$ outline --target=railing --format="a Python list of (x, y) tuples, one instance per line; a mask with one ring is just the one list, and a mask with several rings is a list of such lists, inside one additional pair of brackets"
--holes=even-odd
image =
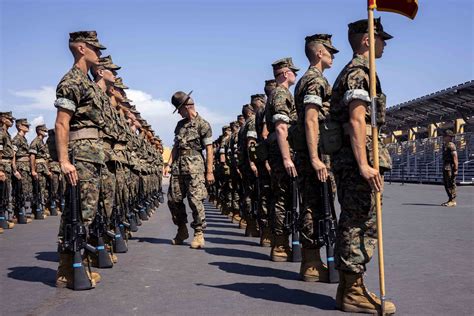
[(463, 166), (462, 171), (462, 180), (461, 184), (472, 184), (473, 182), (471, 177), (471, 181), (467, 182), (465, 180), (465, 166), (470, 163), (473, 162), (474, 162), (474, 160), (469, 160), (464, 162), (462, 168)]

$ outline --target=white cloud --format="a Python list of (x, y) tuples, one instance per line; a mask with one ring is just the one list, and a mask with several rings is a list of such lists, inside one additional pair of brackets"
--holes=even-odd
[(12, 94), (18, 97), (25, 98), (31, 101), (28, 103), (17, 105), (19, 107), (23, 110), (27, 109), (28, 110), (50, 110), (55, 109), (53, 105), (56, 98), (56, 92), (54, 87), (50, 86), (44, 86), (39, 89), (26, 90), (16, 91), (11, 91)]
[[(173, 114), (174, 106), (168, 101), (153, 98), (153, 96), (143, 91), (131, 89), (127, 91), (127, 96), (133, 101), (141, 115), (145, 118), (155, 131), (162, 139), (167, 146), (171, 146), (174, 138), (174, 129), (181, 116), (177, 113)], [(231, 117), (215, 112), (204, 106), (197, 104), (196, 107), (199, 114), (209, 122), (213, 130), (213, 137), (216, 138), (220, 133), (221, 126), (231, 121)]]

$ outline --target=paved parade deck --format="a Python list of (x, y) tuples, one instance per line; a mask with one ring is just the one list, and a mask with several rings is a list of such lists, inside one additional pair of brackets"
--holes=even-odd
[[(55, 271), (57, 267), (56, 238), (58, 218), (50, 218), (27, 225), (18, 226), (0, 236), (0, 315), (262, 315), (344, 315), (333, 308), (336, 285), (303, 282), (298, 280), (299, 263), (273, 263), (268, 260), (269, 248), (258, 247), (258, 238), (246, 238), (240, 229), (207, 203), (206, 250), (192, 250), (187, 246), (171, 246), (170, 241), (175, 233), (167, 206), (162, 205), (152, 219), (143, 225), (130, 243), (128, 254), (119, 254), (119, 263), (112, 269), (100, 271), (103, 279), (95, 290), (80, 292), (54, 288)], [(437, 206), (447, 198), (442, 186), (386, 184), (384, 206), (384, 231), (385, 235), (387, 295), (396, 302), (399, 315), (474, 315), (473, 230), (473, 187), (459, 187), (458, 208), (446, 208)], [(367, 278), (368, 287), (378, 293), (376, 264), (372, 261)]]

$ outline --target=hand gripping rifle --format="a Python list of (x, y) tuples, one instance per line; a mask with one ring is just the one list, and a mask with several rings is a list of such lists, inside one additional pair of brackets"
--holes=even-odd
[(44, 215), (42, 202), (41, 189), (39, 179), (37, 179), (33, 178), (33, 190), (35, 209), (35, 219), (39, 220), (45, 218)]
[(292, 207), (290, 211), (286, 215), (287, 227), (291, 232), (292, 251), (292, 255), (291, 262), (301, 262), (302, 258), (301, 249), (298, 226), (299, 208), (299, 197), (298, 182), (297, 177), (294, 177), (291, 182), (292, 194)]
[[(82, 252), (86, 250), (92, 253), (96, 252), (96, 248), (86, 242), (87, 234), (85, 225), (81, 221), (81, 207), (80, 186), (76, 185), (68, 184), (69, 210), (69, 216), (66, 220), (66, 224), (64, 228), (64, 240), (61, 250), (69, 252), (73, 254), (73, 275), (72, 290), (87, 290), (92, 288), (92, 284), (86, 272), (82, 258)], [(73, 151), (71, 159), (72, 164), (75, 165), (75, 159)]]
[(337, 222), (336, 220), (334, 204), (332, 192), (329, 191), (330, 180), (329, 178), (324, 182), (322, 184), (321, 191), (323, 206), (323, 218), (318, 221), (319, 234), (317, 238), (316, 244), (325, 245), (326, 251), (328, 271), (329, 276), (328, 281), (330, 283), (339, 283), (339, 276), (337, 270), (335, 269), (334, 254), (334, 250), (336, 239), (336, 228)]

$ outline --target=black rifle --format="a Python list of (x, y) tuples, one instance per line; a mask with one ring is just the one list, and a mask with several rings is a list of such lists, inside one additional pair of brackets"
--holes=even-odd
[[(97, 252), (94, 246), (87, 244), (87, 233), (85, 225), (80, 221), (81, 215), (81, 207), (80, 186), (76, 185), (68, 184), (68, 192), (69, 216), (66, 220), (66, 224), (64, 228), (64, 239), (61, 250), (69, 252), (73, 254), (73, 280), (71, 289), (76, 290), (87, 290), (93, 288), (91, 281), (88, 276), (84, 267), (82, 257), (82, 251), (86, 250), (92, 253)], [(71, 159), (72, 164), (75, 165), (74, 153), (73, 152)]]
[(255, 235), (256, 232), (258, 232), (257, 224), (258, 216), (259, 212), (258, 212), (260, 196), (260, 182), (258, 177), (255, 177), (255, 181), (254, 184), (255, 188), (252, 193), (254, 193), (251, 200), (251, 209), (249, 215), (249, 219), (247, 223), (246, 231), (245, 232), (245, 236), (250, 237), (260, 237), (260, 235)]
[(61, 212), (64, 212), (65, 204), (64, 188), (64, 184), (63, 175), (60, 175), (59, 184), (58, 186), (59, 194), (60, 208)]
[(137, 209), (139, 216), (140, 220), (146, 221), (150, 218), (149, 217), (146, 211), (146, 204), (144, 190), (144, 186), (143, 179), (140, 175), (139, 178), (138, 188), (137, 205)]
[(8, 209), (8, 204), (7, 185), (6, 181), (0, 181), (0, 228), (7, 229), (8, 227), (7, 217)]
[(294, 177), (291, 182), (292, 192), (292, 207), (290, 211), (286, 215), (287, 227), (291, 232), (292, 254), (291, 262), (301, 262), (302, 258), (301, 249), (298, 226), (299, 208), (299, 194), (297, 177)]
[(25, 202), (22, 185), (22, 181), (18, 179), (14, 176), (13, 179), (13, 188), (14, 192), (13, 196), (15, 197), (15, 216), (16, 214), (18, 224), (27, 224), (27, 220), (25, 208), (24, 206)]
[(112, 225), (114, 229), (114, 234), (113, 241), (114, 251), (117, 253), (125, 253), (129, 250), (123, 236), (127, 235), (125, 231), (125, 226), (131, 226), (124, 223), (121, 218), (121, 213), (117, 202), (117, 198), (115, 198), (112, 213), (111, 219)]
[(33, 186), (34, 204), (35, 214), (35, 218), (36, 220), (45, 219), (43, 210), (42, 199), (40, 183), (38, 179), (33, 178), (33, 183), (32, 181)]
[(326, 249), (327, 262), (329, 277), (329, 283), (339, 283), (339, 276), (337, 270), (335, 269), (334, 254), (334, 248), (336, 240), (336, 227), (337, 223), (332, 192), (329, 191), (329, 183), (330, 179), (328, 178), (322, 185), (321, 191), (323, 206), (323, 218), (319, 220), (318, 225), (319, 230), (318, 240), (315, 242), (318, 244), (324, 244)]
[(50, 215), (55, 216), (57, 216), (58, 215), (57, 210), (57, 206), (56, 202), (57, 198), (57, 192), (53, 192), (54, 185), (53, 184), (53, 175), (51, 172), (51, 175), (49, 176), (48, 185), (49, 183), (48, 197), (50, 205)]
[(100, 208), (97, 212), (93, 222), (89, 227), (89, 232), (91, 236), (95, 239), (97, 243), (96, 247), (97, 265), (98, 268), (113, 268), (113, 263), (105, 247), (104, 236), (107, 236), (114, 239), (115, 234), (107, 229), (107, 220)]

